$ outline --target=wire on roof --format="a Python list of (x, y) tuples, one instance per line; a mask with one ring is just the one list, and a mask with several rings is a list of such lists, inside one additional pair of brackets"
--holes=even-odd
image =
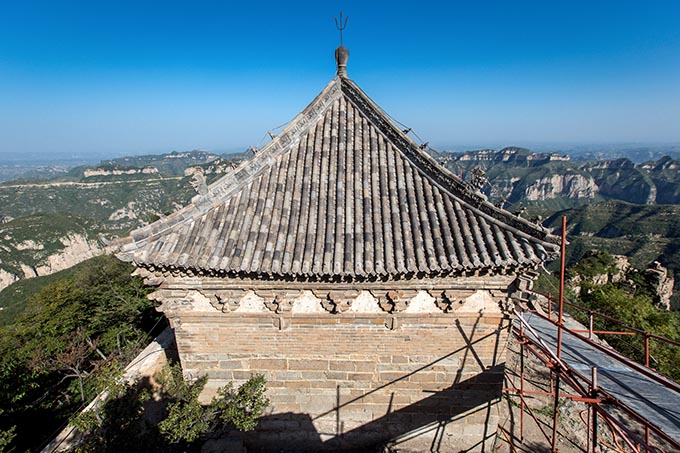
[[(429, 145), (429, 142), (425, 142), (412, 128), (401, 122), (392, 116), (385, 112), (386, 115), (393, 121), (402, 128), (402, 131), (405, 135), (411, 133), (420, 143), (420, 148), (429, 151), (443, 167), (451, 166), (458, 171), (460, 179), (463, 179), (462, 175), (466, 170), (465, 168), (453, 160), (448, 153), (445, 153), (438, 150)], [(508, 201), (501, 190), (492, 183), (486, 176), (484, 179), (485, 184), (489, 186), (492, 192), (496, 194), (501, 201), (496, 205), (500, 208), (507, 206), (508, 208), (517, 209), (517, 206), (513, 203)], [(519, 205), (519, 210), (526, 208), (520, 205)]]
[(280, 125), (270, 129), (264, 134), (255, 147), (256, 148), (260, 149), (262, 144), (268, 136), (272, 140), (278, 135), (274, 133), (274, 132), (286, 126), (291, 122), (289, 121), (286, 122)]

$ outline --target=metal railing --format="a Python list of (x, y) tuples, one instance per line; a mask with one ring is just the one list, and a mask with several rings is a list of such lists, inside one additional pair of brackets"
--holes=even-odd
[[(558, 380), (552, 384), (550, 392), (532, 392), (524, 389), (524, 368), (522, 363), (520, 391), (515, 391), (523, 400), (524, 394), (542, 394), (555, 397), (555, 408), (558, 398), (567, 398), (588, 404), (590, 413), (589, 420), (594, 419), (588, 428), (593, 434), (589, 441), (593, 449), (598, 443), (595, 414), (599, 414), (614, 431), (636, 452), (640, 451), (657, 452), (664, 451), (652, 445), (651, 438), (652, 433), (673, 447), (676, 451), (680, 451), (680, 443), (652, 424), (646, 419), (597, 385), (597, 368), (591, 369), (591, 376), (587, 376), (571, 367), (560, 358), (556, 354), (540, 336), (524, 319), (521, 313), (516, 312), (515, 316), (521, 323), (512, 329), (522, 348), (522, 359), (526, 349), (553, 371), (554, 378), (558, 377), (576, 391), (576, 395), (560, 393)], [(571, 329), (561, 326), (563, 330), (612, 357), (626, 366), (639, 372), (648, 378), (679, 393), (680, 395), (680, 384), (665, 377), (642, 365), (627, 358), (611, 348), (598, 344)], [(644, 429), (645, 434), (643, 438), (634, 433), (600, 404), (606, 403), (617, 407)], [(533, 314), (559, 327), (558, 322), (532, 310)], [(553, 422), (553, 432), (557, 431), (557, 418)], [(522, 400), (522, 408), (527, 407)], [(528, 330), (531, 336), (525, 334)], [(556, 347), (560, 345), (550, 345)]]
[[(521, 403), (520, 430), (522, 440), (524, 431), (524, 410), (528, 411), (540, 427), (537, 419), (526, 403), (525, 395), (536, 394), (554, 397), (552, 424), (552, 436), (540, 429), (544, 436), (551, 444), (553, 452), (557, 452), (558, 405), (560, 397), (587, 404), (588, 410), (587, 428), (589, 433), (586, 448), (588, 452), (598, 452), (598, 416), (605, 421), (615, 439), (621, 439), (632, 452), (663, 452), (660, 442), (668, 445), (675, 451), (680, 451), (680, 441), (676, 440), (598, 385), (598, 369), (593, 366), (589, 377), (571, 367), (561, 358), (563, 335), (566, 332), (650, 379), (680, 394), (680, 384), (655, 372), (650, 366), (650, 340), (660, 341), (680, 348), (680, 343), (630, 326), (617, 319), (564, 300), (566, 229), (566, 217), (562, 217), (562, 230), (560, 284), (557, 311), (557, 319), (553, 319), (553, 297), (536, 293), (548, 299), (548, 316), (544, 315), (537, 310), (533, 313), (557, 327), (555, 350), (551, 349), (548, 345), (524, 318), (522, 313), (515, 311), (515, 316), (519, 323), (511, 329), (521, 349), (519, 389), (513, 382), (513, 388), (505, 388), (506, 392), (519, 395)], [(642, 335), (644, 339), (644, 364), (639, 364), (611, 348), (594, 341), (594, 334), (623, 335)], [(550, 392), (538, 392), (525, 389), (525, 367), (524, 363), (525, 349), (541, 360), (550, 370)], [(588, 329), (570, 329), (564, 326), (563, 318), (565, 305), (588, 314)], [(603, 403), (614, 406), (644, 429), (644, 437), (636, 433), (614, 416)], [(594, 330), (594, 320), (597, 316), (622, 327), (621, 331)], [(560, 389), (560, 382), (566, 383), (576, 394), (563, 393)], [(652, 432), (655, 436), (656, 446), (652, 444)], [(621, 447), (616, 451), (624, 451)]]
[[(616, 318), (603, 314), (591, 309), (568, 301), (564, 301), (564, 305), (588, 315), (588, 329), (572, 329), (571, 332), (576, 333), (587, 333), (590, 341), (594, 335), (638, 335), (643, 338), (644, 350), (644, 366), (648, 368), (653, 369), (650, 364), (653, 358), (650, 352), (650, 341), (653, 340), (680, 348), (680, 342), (669, 339), (628, 325)], [(614, 331), (598, 330), (594, 329), (594, 322), (595, 318), (603, 319), (619, 326), (624, 330), (618, 331)], [(535, 294), (545, 297), (548, 302), (548, 319), (553, 322), (552, 315), (555, 301), (551, 294), (542, 294), (535, 291)]]

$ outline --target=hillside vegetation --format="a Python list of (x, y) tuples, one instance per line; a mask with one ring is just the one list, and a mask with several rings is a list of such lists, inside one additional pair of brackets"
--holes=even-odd
[(46, 275), (73, 265), (75, 260), (79, 261), (93, 256), (99, 253), (102, 246), (95, 233), (97, 230), (89, 220), (73, 214), (60, 212), (40, 213), (17, 218), (0, 225), (0, 281), (4, 282), (0, 289), (18, 278)]
[[(649, 206), (637, 205), (616, 201), (608, 201), (602, 203), (585, 206), (559, 212), (547, 219), (543, 224), (558, 232), (561, 228), (561, 219), (564, 214), (567, 218), (567, 231), (569, 244), (567, 248), (568, 262), (574, 263), (583, 258), (590, 250), (598, 249), (629, 257), (632, 265), (642, 270), (654, 261), (658, 261), (668, 268), (676, 280), (671, 304), (676, 310), (680, 301), (680, 255), (680, 206), (672, 205), (655, 205)], [(553, 269), (557, 263), (552, 263)]]
[(195, 194), (189, 183), (189, 178), (180, 178), (168, 179), (152, 175), (140, 179), (128, 180), (121, 178), (107, 182), (87, 183), (76, 183), (56, 182), (36, 184), (25, 184), (10, 183), (0, 184), (0, 197), (1, 215), (15, 218), (44, 213), (58, 213), (73, 214), (89, 221), (91, 229), (112, 234), (124, 234), (140, 225), (166, 213), (172, 212), (186, 203)]
[(29, 300), (45, 286), (57, 280), (71, 278), (76, 274), (81, 271), (81, 267), (87, 265), (88, 261), (84, 263), (80, 263), (61, 271), (51, 274), (28, 279), (22, 279), (12, 284), (0, 292), (0, 327), (14, 323), (18, 314), (25, 309)]
[(108, 183), (80, 184), (49, 183), (43, 184), (0, 184), (0, 246), (0, 290), (16, 280), (44, 275), (66, 268), (95, 255), (99, 254), (108, 241), (126, 235), (133, 229), (146, 224), (174, 211), (188, 202), (195, 193), (189, 183), (189, 178), (169, 180), (117, 181)]
[(170, 214), (188, 203), (196, 195), (195, 178), (203, 178), (208, 184), (218, 178), (243, 158), (243, 153), (224, 157), (201, 151), (129, 157), (105, 161), (93, 168), (78, 167), (52, 180), (16, 180), (0, 184), (0, 291), (17, 280), (51, 274), (102, 252), (109, 241), (126, 235), (132, 230)]
[(95, 380), (91, 378), (96, 372), (117, 363), (126, 363), (148, 343), (153, 326), (161, 319), (146, 296), (150, 291), (139, 278), (129, 276), (134, 266), (104, 255), (84, 262), (61, 275), (52, 276), (47, 284), (34, 286), (23, 293), (24, 305), (10, 316), (3, 319), (7, 323), (0, 328), (0, 412), (0, 430), (7, 430), (16, 425), (17, 445), (35, 450), (70, 416), (81, 408), (97, 392)]
[[(238, 388), (227, 386), (218, 390), (216, 398), (208, 405), (199, 404), (198, 397), (206, 382), (205, 377), (186, 383), (178, 366), (167, 367), (153, 381), (126, 382), (119, 379), (123, 369), (165, 326), (165, 321), (146, 296), (150, 290), (139, 277), (131, 277), (133, 266), (107, 255), (91, 259), (60, 273), (16, 283), (7, 290), (23, 303), (10, 314), (0, 311), (0, 452), (39, 450), (61, 430), (67, 421), (71, 421), (84, 434), (78, 451), (116, 452), (125, 451), (166, 452), (198, 451), (209, 436), (222, 436), (231, 429), (252, 430), (268, 404), (263, 376), (254, 376)], [(108, 400), (94, 411), (79, 413), (102, 390), (108, 391)]]

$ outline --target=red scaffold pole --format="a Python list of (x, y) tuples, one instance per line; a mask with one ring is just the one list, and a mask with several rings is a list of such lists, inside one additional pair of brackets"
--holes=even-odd
[(565, 274), (566, 236), (566, 216), (562, 216), (561, 260), (560, 279), (559, 304), (558, 311), (557, 354), (558, 361), (555, 365), (553, 370), (555, 377), (553, 418), (552, 437), (552, 451), (557, 453), (557, 435), (559, 408), (560, 375), (561, 371), (559, 362), (561, 358), (563, 321)]

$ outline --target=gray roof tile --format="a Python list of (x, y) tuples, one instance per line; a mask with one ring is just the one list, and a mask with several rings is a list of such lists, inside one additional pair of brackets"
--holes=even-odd
[(483, 270), (487, 271), (536, 265), (557, 253), (555, 238), (539, 227), (494, 206), (422, 151), (349, 79), (336, 77), (308, 107), (291, 122), (283, 132), (253, 157), (209, 187), (208, 193), (197, 197), (183, 210), (133, 233), (119, 255), (144, 266), (193, 269), (221, 274), (244, 274), (283, 278), (398, 278), (415, 274), (444, 275)]

